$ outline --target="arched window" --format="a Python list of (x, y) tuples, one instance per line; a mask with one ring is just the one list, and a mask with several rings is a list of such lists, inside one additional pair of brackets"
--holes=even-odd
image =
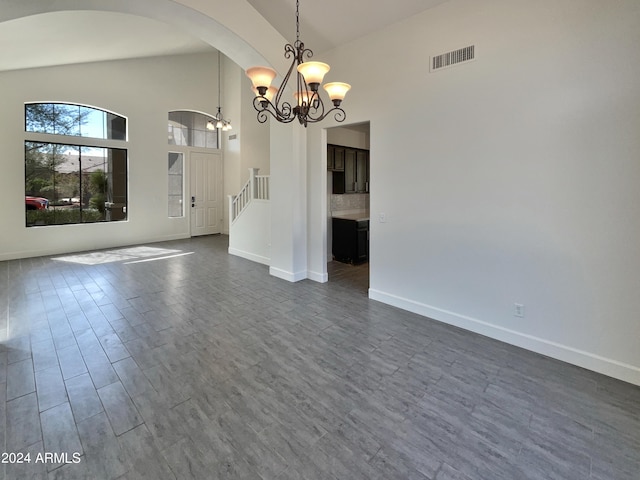
[(33, 103), (25, 105), (25, 128), (26, 132), (44, 133), (57, 135), (76, 136), (86, 137), (109, 140), (126, 140), (126, 119), (113, 113), (90, 107), (81, 105), (58, 103)]
[(206, 115), (201, 113), (190, 111), (173, 111), (168, 113), (168, 144), (171, 145), (213, 149), (218, 149), (218, 135), (216, 130), (211, 122), (212, 117)]
[(118, 115), (88, 106), (60, 103), (30, 103), (25, 105), (25, 192), (26, 226), (34, 226), (119, 221), (127, 219), (127, 152), (126, 148), (127, 125), (126, 118)]

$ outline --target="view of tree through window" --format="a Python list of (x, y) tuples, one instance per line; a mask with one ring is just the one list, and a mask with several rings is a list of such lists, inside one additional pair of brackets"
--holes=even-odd
[(78, 105), (54, 103), (35, 103), (25, 105), (26, 131), (51, 134), (88, 137), (101, 139), (126, 140), (126, 119), (111, 113), (89, 107)]
[[(100, 222), (127, 220), (127, 150), (102, 145), (92, 145), (90, 140), (82, 145), (74, 143), (57, 143), (27, 138), (25, 142), (25, 192), (26, 226), (34, 226)], [(126, 119), (113, 114), (88, 107), (75, 105), (51, 104), (29, 104), (25, 106), (26, 131), (42, 134), (73, 137), (81, 136), (107, 140), (124, 140), (126, 136)]]

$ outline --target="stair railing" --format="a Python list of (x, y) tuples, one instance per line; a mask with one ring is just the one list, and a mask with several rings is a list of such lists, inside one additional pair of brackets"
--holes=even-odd
[(229, 195), (229, 214), (230, 222), (233, 223), (253, 199), (260, 200), (269, 200), (270, 196), (270, 175), (257, 175), (259, 168), (249, 168), (250, 175), (248, 180), (237, 195)]

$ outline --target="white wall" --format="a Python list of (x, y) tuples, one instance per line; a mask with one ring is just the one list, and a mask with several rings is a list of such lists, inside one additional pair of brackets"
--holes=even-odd
[[(167, 218), (167, 111), (184, 109), (215, 113), (217, 98), (211, 92), (217, 92), (216, 55), (196, 55), (163, 57), (6, 72), (0, 73), (0, 89), (4, 92), (2, 114), (0, 118), (0, 142), (3, 151), (0, 181), (0, 197), (3, 233), (0, 237), (0, 260), (5, 259), (179, 238), (189, 235), (188, 218)], [(105, 224), (53, 226), (26, 228), (24, 216), (24, 103), (32, 101), (57, 101), (85, 104), (115, 112), (128, 118), (129, 190), (128, 221)]]
[[(249, 168), (259, 168), (258, 175), (268, 175), (270, 171), (270, 151), (269, 124), (259, 124), (256, 119), (256, 113), (252, 103), (254, 95), (251, 89), (251, 83), (244, 71), (236, 64), (228, 58), (224, 58), (223, 67), (223, 78), (224, 100), (223, 111), (224, 117), (232, 121), (233, 129), (222, 133), (224, 139), (225, 157), (225, 212), (228, 212), (228, 195), (237, 195), (249, 178)], [(227, 217), (225, 223), (225, 233), (229, 233), (229, 225)]]
[(248, 178), (248, 170), (251, 168), (259, 168), (259, 175), (270, 175), (270, 134), (269, 121), (264, 124), (259, 123), (256, 118), (257, 113), (253, 105), (253, 99), (256, 97), (252, 90), (252, 84), (245, 72), (238, 67), (240, 72), (240, 76), (238, 84), (241, 89), (241, 103), (243, 110), (241, 127), (243, 135), (243, 154), (241, 159), (242, 181), (243, 186)]
[[(353, 86), (344, 103), (349, 123), (371, 120), (371, 226), (370, 297), (617, 377), (640, 385), (640, 298), (638, 291), (640, 216), (640, 134), (640, 49), (640, 4), (635, 0), (604, 2), (597, 0), (454, 0), (328, 53), (323, 60)], [(309, 200), (309, 270), (320, 271), (326, 257), (319, 241), (326, 224), (326, 203)], [(476, 44), (476, 61), (429, 74), (428, 57), (472, 44)], [(317, 173), (324, 159), (321, 127), (310, 127), (308, 169)], [(314, 194), (326, 192), (326, 175), (319, 175), (308, 188)], [(525, 304), (525, 318), (514, 317), (514, 303)], [(374, 219), (379, 212), (386, 213), (387, 223), (379, 223)], [(385, 68), (372, 76), (370, 65)]]
[(265, 265), (270, 265), (271, 251), (271, 202), (267, 200), (262, 200), (252, 199), (242, 212), (230, 226), (229, 246), (228, 250), (230, 254), (242, 257)]
[(327, 129), (327, 143), (331, 144), (363, 149), (370, 149), (370, 141), (368, 127), (366, 131), (362, 129), (353, 129), (346, 127), (336, 127)]
[(304, 129), (296, 122), (285, 124), (273, 122), (270, 129), (270, 146), (271, 168), (270, 186), (271, 210), (271, 253), (270, 274), (289, 281), (298, 281), (308, 277), (307, 264), (307, 198), (311, 198), (307, 195), (306, 136)]

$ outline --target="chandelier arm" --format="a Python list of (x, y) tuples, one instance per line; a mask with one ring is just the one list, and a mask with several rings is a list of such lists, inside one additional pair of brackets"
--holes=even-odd
[(285, 52), (284, 56), (288, 59), (292, 57), (292, 55), (295, 59), (297, 56), (297, 49), (298, 51), (297, 45), (287, 44), (285, 46)]
[(308, 117), (307, 120), (308, 123), (315, 123), (319, 122), (323, 120), (327, 117), (334, 112), (334, 119), (339, 123), (343, 122), (346, 118), (346, 113), (342, 108), (338, 107), (333, 107), (321, 116), (319, 117)]
[(335, 107), (330, 110), (326, 113), (328, 114), (334, 111), (335, 111), (334, 118), (337, 122), (343, 122), (346, 118), (346, 114), (344, 110), (339, 107)]
[(315, 119), (321, 119), (326, 116), (324, 103), (318, 92), (314, 92), (314, 93), (310, 100), (310, 103), (307, 115), (310, 121), (314, 122), (318, 120)]
[(292, 119), (296, 117), (294, 116), (292, 112), (293, 112), (293, 108), (289, 102), (283, 102), (281, 107), (280, 108), (276, 108), (276, 112), (277, 112), (279, 117), (284, 119), (288, 119), (288, 121), (294, 120)]
[(260, 123), (265, 123), (268, 119), (269, 118), (266, 112), (271, 113), (269, 110), (259, 110), (257, 114), (257, 119), (259, 122)]
[(290, 123), (296, 116), (293, 112), (290, 102), (284, 102), (279, 108), (266, 98), (261, 96), (256, 96), (253, 100), (254, 109), (258, 112), (258, 120), (263, 124), (267, 119), (266, 112), (272, 116), (277, 120), (284, 123)]
[(296, 117), (294, 116), (287, 117), (283, 117), (279, 115), (270, 109), (260, 110), (257, 114), (257, 118), (260, 123), (265, 123), (268, 118), (267, 113), (277, 120), (278, 122), (283, 123), (290, 123)]
[[(293, 121), (296, 117), (295, 115), (283, 116), (271, 109), (265, 109), (258, 112), (258, 119), (260, 123), (264, 123), (267, 117), (267, 113), (269, 114), (279, 122), (282, 123), (289, 123)], [(261, 120), (261, 117), (265, 118), (265, 120)]]
[(259, 112), (265, 110), (266, 110), (267, 107), (262, 104), (266, 103), (270, 103), (265, 97), (259, 96), (255, 96), (253, 99), (253, 103), (254, 109), (258, 111)]
[(304, 58), (302, 57), (306, 56), (308, 60), (309, 59), (313, 57), (313, 52), (311, 49), (305, 48), (304, 49), (304, 44), (301, 43), (301, 44), (300, 58)]
[[(297, 93), (301, 96), (302, 92), (307, 92), (306, 84), (302, 75), (298, 72), (296, 72)], [(305, 97), (306, 98), (306, 94), (302, 99), (297, 99), (298, 102), (304, 101)]]
[[(277, 106), (281, 103), (281, 99), (284, 92), (286, 86), (291, 76), (291, 74), (296, 64), (295, 52), (290, 44), (285, 45), (285, 51), (294, 55), (292, 62), (277, 92), (274, 99), (274, 104), (277, 110), (279, 110)], [(287, 56), (286, 52), (284, 56), (290, 59), (291, 55)], [(288, 102), (284, 102), (283, 106)]]

